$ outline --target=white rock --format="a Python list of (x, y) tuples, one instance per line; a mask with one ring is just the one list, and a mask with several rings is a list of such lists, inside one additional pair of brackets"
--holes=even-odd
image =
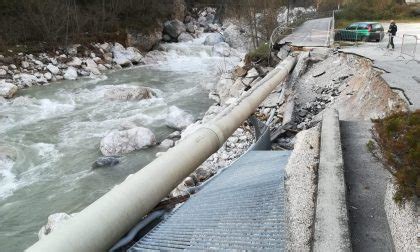
[(10, 67), (9, 68), (13, 70), (17, 69), (16, 65), (12, 64), (8, 66)]
[(78, 76), (77, 70), (73, 67), (69, 67), (65, 72), (64, 75), (64, 79), (69, 80), (76, 80)]
[(100, 75), (101, 73), (98, 68), (98, 66), (96, 62), (92, 59), (89, 58), (85, 60), (86, 66), (86, 70), (90, 71), (92, 74), (96, 75)]
[(210, 24), (209, 23), (208, 28), (211, 32), (215, 32), (219, 30), (219, 26), (215, 24)]
[(108, 62), (112, 62), (113, 61), (113, 57), (112, 53), (105, 53), (103, 56), (105, 61)]
[(93, 68), (97, 68), (98, 66), (96, 62), (92, 59), (89, 58), (85, 60), (86, 66), (88, 69)]
[(113, 62), (121, 66), (127, 66), (131, 64), (131, 61), (128, 56), (125, 49), (121, 44), (117, 43), (116, 42), (112, 49), (113, 55)]
[(106, 71), (107, 69), (103, 64), (99, 64), (98, 67), (99, 70), (102, 71)]
[(190, 33), (195, 33), (196, 29), (196, 27), (193, 22), (191, 22), (187, 24), (186, 27), (186, 31)]
[(156, 64), (160, 62), (165, 60), (166, 58), (166, 53), (161, 51), (155, 50), (153, 51), (148, 52), (142, 60), (143, 63), (146, 64)]
[(71, 216), (65, 213), (57, 213), (50, 215), (48, 218), (47, 224), (40, 229), (38, 233), (38, 237), (40, 240), (63, 224), (66, 221), (71, 218)]
[(188, 33), (184, 32), (180, 34), (178, 38), (178, 42), (188, 42), (193, 40), (194, 38)]
[(220, 42), (216, 44), (215, 44), (212, 49), (212, 54), (213, 56), (224, 57), (229, 57), (231, 53), (231, 49), (229, 45), (225, 42)]
[(113, 61), (117, 64), (121, 66), (127, 66), (131, 65), (132, 62), (136, 63), (140, 62), (143, 57), (139, 51), (139, 50), (133, 47), (129, 47), (126, 49), (120, 44), (119, 43), (115, 43), (114, 47), (112, 48), (113, 56)]
[(80, 47), (80, 44), (76, 44), (69, 46), (67, 49), (67, 53), (71, 55), (76, 55), (78, 50), (78, 47)]
[(21, 73), (23, 74), (18, 75), (18, 82), (23, 86), (28, 86), (28, 87), (33, 85), (37, 83), (38, 83), (38, 78), (36, 76), (29, 74)]
[(244, 47), (244, 38), (242, 35), (238, 26), (231, 24), (233, 25), (229, 25), (223, 32), (223, 36), (226, 43), (227, 42), (231, 47), (236, 49)]
[(105, 42), (105, 43), (99, 45), (100, 48), (106, 52), (109, 52), (111, 49), (111, 45), (109, 43)]
[(206, 38), (204, 42), (204, 45), (210, 45), (212, 46), (221, 42), (224, 42), (223, 34), (222, 36), (220, 33), (210, 33)]
[(107, 99), (111, 100), (132, 101), (136, 100), (149, 99), (156, 96), (155, 92), (150, 88), (146, 87), (114, 87), (107, 91), (106, 90), (104, 97)]
[(94, 57), (93, 60), (97, 63), (101, 62), (103, 60), (99, 57)]
[(5, 76), (7, 73), (7, 71), (3, 69), (0, 69), (0, 76)]
[(52, 74), (50, 72), (46, 72), (44, 75), (45, 79), (49, 81), (52, 79)]
[(50, 58), (50, 60), (51, 64), (56, 65), (58, 64), (58, 61), (54, 58)]
[(131, 47), (127, 47), (126, 51), (127, 51), (129, 55), (129, 59), (133, 62), (135, 63), (139, 63), (143, 57), (139, 50), (137, 48)]
[(175, 131), (170, 134), (168, 136), (169, 139), (173, 139), (180, 138), (181, 136), (181, 132), (179, 131)]
[(194, 122), (194, 117), (190, 114), (182, 110), (175, 106), (171, 106), (168, 111), (166, 118), (166, 125), (171, 128), (173, 128), (177, 130), (181, 130), (184, 129)]
[(39, 74), (41, 75), (37, 76), (37, 83), (42, 84), (44, 84), (48, 82), (48, 80), (43, 76), (45, 75)]
[(34, 60), (34, 63), (39, 66), (43, 66), (44, 65), (41, 61), (37, 60)]
[(82, 62), (82, 60), (80, 58), (76, 57), (74, 57), (71, 61), (66, 64), (69, 66), (77, 67), (81, 66)]
[(92, 74), (96, 75), (100, 75), (101, 73), (99, 69), (97, 68), (90, 68), (88, 69)]
[(159, 146), (163, 148), (168, 149), (174, 146), (174, 141), (171, 139), (166, 139), (162, 141)]
[(100, 149), (103, 155), (107, 156), (128, 153), (137, 150), (146, 148), (156, 144), (155, 136), (151, 130), (146, 128), (141, 127), (137, 127), (128, 130), (118, 131), (113, 131), (108, 134), (101, 140), (100, 145)]
[(249, 70), (246, 76), (246, 78), (251, 78), (258, 77), (259, 75), (258, 71), (254, 68), (253, 68)]
[(12, 98), (18, 90), (18, 87), (15, 85), (11, 83), (9, 83), (4, 80), (0, 80), (0, 96), (6, 98)]
[(22, 61), (21, 64), (24, 69), (27, 69), (29, 67), (29, 63), (26, 61)]

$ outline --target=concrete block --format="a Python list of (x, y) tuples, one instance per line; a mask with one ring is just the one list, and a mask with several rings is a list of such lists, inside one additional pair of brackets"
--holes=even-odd
[(351, 251), (350, 235), (348, 221), (348, 214), (346, 202), (346, 188), (344, 176), (344, 170), (341, 141), (338, 112), (335, 110), (329, 110), (324, 113), (321, 129), (320, 161), (319, 166), (317, 198), (315, 222), (314, 242), (313, 251)]

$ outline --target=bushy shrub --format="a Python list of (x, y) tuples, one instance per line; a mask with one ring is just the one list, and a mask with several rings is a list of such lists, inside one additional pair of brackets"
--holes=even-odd
[(412, 6), (399, 4), (394, 0), (350, 0), (345, 4), (340, 12), (337, 12), (337, 19), (348, 19), (352, 20), (356, 19), (360, 21), (371, 20), (382, 20), (408, 18), (408, 19), (416, 17), (416, 6)]
[(263, 65), (268, 65), (270, 55), (270, 51), (269, 44), (267, 43), (262, 43), (262, 44), (258, 46), (255, 50), (250, 51), (246, 56), (246, 59), (250, 60), (248, 61), (256, 62)]
[(375, 137), (385, 162), (391, 169), (395, 178), (397, 189), (393, 199), (398, 203), (402, 203), (416, 195), (420, 197), (420, 109), (414, 112), (400, 113), (392, 115), (381, 120), (374, 120)]

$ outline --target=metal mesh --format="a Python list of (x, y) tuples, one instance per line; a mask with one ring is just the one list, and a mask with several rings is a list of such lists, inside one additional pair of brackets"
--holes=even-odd
[(257, 250), (266, 249), (279, 251), (284, 250), (285, 228), (284, 218), (283, 177), (283, 169), (287, 162), (290, 152), (266, 151), (250, 151), (212, 180), (199, 192), (175, 211), (164, 221), (135, 244), (127, 251), (158, 250), (173, 250), (177, 249), (200, 250), (216, 249), (221, 250), (231, 249), (238, 250)]
[(401, 48), (401, 54), (409, 56), (414, 58), (416, 53), (417, 41), (417, 36), (415, 35), (404, 34)]

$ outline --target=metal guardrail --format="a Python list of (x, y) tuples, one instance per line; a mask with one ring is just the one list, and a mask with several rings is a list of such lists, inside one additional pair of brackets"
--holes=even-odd
[(75, 251), (103, 251), (110, 248), (140, 220), (147, 214), (183, 180), (209, 157), (219, 149), (227, 139), (255, 110), (266, 98), (286, 77), (296, 63), (296, 57), (289, 56), (274, 69), (230, 106), (224, 110), (210, 122), (197, 130), (184, 139), (177, 145), (130, 177), (80, 212), (57, 229), (26, 250), (39, 252), (50, 251), (70, 252)]

